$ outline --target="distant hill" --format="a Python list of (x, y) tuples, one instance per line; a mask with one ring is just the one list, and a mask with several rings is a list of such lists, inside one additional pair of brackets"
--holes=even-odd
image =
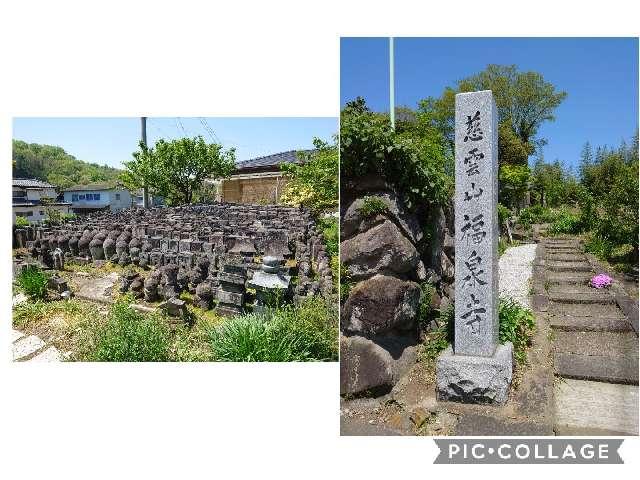
[(13, 140), (13, 177), (36, 178), (50, 183), (62, 189), (75, 185), (83, 185), (96, 182), (107, 183), (115, 183), (123, 170), (82, 161), (67, 153), (61, 147), (34, 143), (30, 144), (19, 140)]

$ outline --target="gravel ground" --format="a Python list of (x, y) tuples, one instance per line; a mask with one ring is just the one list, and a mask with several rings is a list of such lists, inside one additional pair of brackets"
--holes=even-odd
[(530, 302), (529, 289), (530, 285), (529, 281), (532, 275), (533, 263), (535, 256), (536, 244), (527, 244), (522, 246), (511, 247), (506, 250), (499, 260), (499, 288), (500, 296), (505, 297), (509, 297), (516, 301), (524, 307), (531, 308)]

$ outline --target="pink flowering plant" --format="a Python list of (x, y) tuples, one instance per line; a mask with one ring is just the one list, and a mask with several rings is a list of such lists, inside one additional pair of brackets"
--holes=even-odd
[(591, 279), (590, 284), (593, 287), (599, 289), (603, 288), (608, 287), (610, 286), (613, 280), (612, 278), (605, 274), (600, 274), (596, 275)]

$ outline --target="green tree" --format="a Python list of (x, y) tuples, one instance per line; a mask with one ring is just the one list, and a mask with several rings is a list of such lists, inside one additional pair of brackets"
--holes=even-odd
[(520, 165), (502, 164), (499, 169), (499, 198), (501, 203), (511, 209), (518, 208), (528, 189), (530, 177), (530, 171), (528, 165)]
[(280, 200), (284, 203), (304, 206), (309, 208), (315, 213), (320, 213), (327, 210), (336, 209), (338, 205), (339, 165), (337, 138), (332, 145), (317, 138), (314, 138), (313, 142), (315, 149), (311, 152), (297, 152), (302, 161), (300, 164), (286, 163), (281, 164), (281, 169), (286, 175), (288, 181)]
[(459, 81), (455, 88), (447, 87), (439, 98), (431, 97), (421, 101), (418, 109), (433, 127), (439, 129), (447, 140), (449, 150), (453, 152), (454, 132), (455, 95), (459, 93), (482, 90), (492, 90), (498, 111), (500, 127), (499, 131), (500, 163), (526, 164), (528, 159), (545, 140), (538, 137), (540, 126), (545, 122), (555, 120), (554, 111), (566, 97), (566, 92), (558, 91), (537, 72), (520, 72), (515, 65), (506, 66), (496, 65), (488, 65), (484, 71)]
[(171, 141), (159, 140), (154, 147), (149, 147), (140, 142), (140, 150), (133, 153), (134, 160), (124, 162), (126, 169), (121, 178), (128, 188), (135, 189), (141, 188), (146, 184), (151, 194), (163, 196), (170, 205), (192, 202), (195, 194), (201, 190), (205, 178), (228, 178), (235, 168), (235, 149), (224, 151), (222, 145), (216, 144), (207, 144), (201, 136), (191, 138), (183, 138)]
[(419, 204), (440, 204), (446, 202), (451, 196), (453, 184), (451, 176), (444, 168), (446, 163), (445, 140), (442, 134), (434, 128), (425, 129), (420, 127), (421, 120), (409, 121), (404, 125), (399, 125), (395, 132), (391, 129), (388, 115), (373, 112), (367, 108), (364, 100), (358, 97), (355, 101), (349, 102), (341, 112), (340, 135), (340, 177), (344, 188), (367, 174), (378, 175), (395, 185), (405, 196), (405, 200), (410, 208)]
[(57, 146), (28, 143), (18, 140), (12, 140), (13, 177), (36, 178), (48, 182), (62, 189), (79, 184), (87, 184), (96, 182), (105, 183), (113, 183), (121, 173), (119, 169), (81, 161), (70, 155), (63, 149)]

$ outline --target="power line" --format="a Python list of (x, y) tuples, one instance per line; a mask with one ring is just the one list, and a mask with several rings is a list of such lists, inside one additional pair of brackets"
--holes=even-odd
[(220, 144), (222, 143), (213, 130), (209, 125), (205, 118), (201, 117), (199, 117), (202, 124), (205, 129), (209, 134), (212, 138), (212, 140), (213, 140)]
[(177, 117), (177, 121), (181, 128), (185, 136), (189, 136), (188, 135), (180, 119), (180, 117)]

